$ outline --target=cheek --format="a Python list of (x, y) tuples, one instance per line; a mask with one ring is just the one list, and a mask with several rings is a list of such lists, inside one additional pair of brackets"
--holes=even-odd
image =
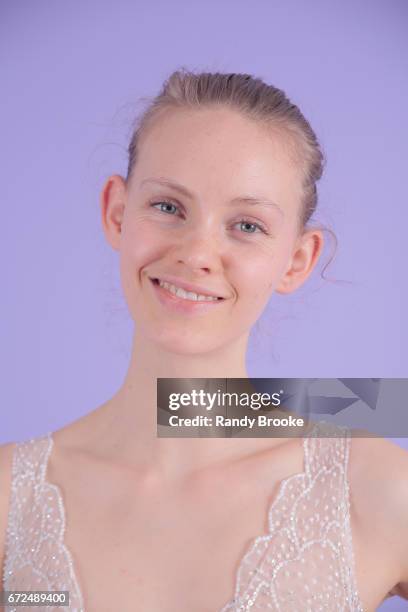
[(259, 264), (258, 266), (249, 266), (243, 265), (239, 271), (237, 269), (237, 277), (232, 281), (236, 294), (236, 299), (232, 307), (233, 318), (231, 323), (235, 320), (247, 326), (251, 326), (260, 315), (269, 299), (271, 292), (269, 286), (271, 282), (268, 275), (271, 272), (266, 267)]
[(245, 302), (256, 304), (263, 303), (268, 300), (275, 286), (279, 283), (282, 266), (282, 258), (275, 253), (270, 252), (261, 257), (253, 258), (247, 263), (243, 263), (237, 271), (236, 282), (236, 286), (239, 293), (239, 298), (244, 298)]
[(163, 247), (163, 240), (158, 238), (158, 232), (148, 223), (138, 222), (136, 221), (128, 226), (124, 232), (122, 237), (121, 250), (121, 261), (123, 269), (133, 275), (142, 273), (144, 268), (160, 256), (160, 251)]

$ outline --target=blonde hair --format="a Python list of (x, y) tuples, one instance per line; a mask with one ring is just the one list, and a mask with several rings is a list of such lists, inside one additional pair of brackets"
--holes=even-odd
[(310, 125), (297, 106), (293, 104), (282, 90), (265, 83), (260, 79), (247, 74), (233, 73), (210, 73), (206, 72), (196, 73), (182, 68), (173, 72), (164, 83), (160, 92), (136, 120), (133, 127), (133, 132), (128, 148), (128, 165), (126, 183), (130, 181), (137, 160), (140, 141), (150, 125), (165, 111), (172, 109), (198, 109), (219, 106), (229, 107), (240, 112), (247, 117), (270, 128), (277, 129), (287, 137), (286, 141), (292, 156), (302, 171), (303, 194), (299, 214), (299, 227), (302, 231), (317, 208), (317, 192), (316, 183), (322, 177), (325, 159), (316, 135)]

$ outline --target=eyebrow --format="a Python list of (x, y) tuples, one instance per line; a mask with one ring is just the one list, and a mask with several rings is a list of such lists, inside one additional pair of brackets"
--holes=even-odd
[[(194, 198), (193, 194), (184, 186), (172, 180), (162, 177), (155, 178), (148, 178), (143, 180), (140, 185), (142, 187), (146, 184), (152, 183), (157, 184), (174, 189), (186, 197), (190, 199)], [(280, 206), (270, 199), (264, 198), (259, 198), (251, 196), (240, 196), (232, 199), (230, 204), (238, 204), (261, 205), (274, 208), (284, 216), (284, 213)]]

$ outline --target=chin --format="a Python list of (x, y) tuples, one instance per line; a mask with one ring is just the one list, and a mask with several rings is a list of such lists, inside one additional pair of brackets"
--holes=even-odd
[(202, 331), (195, 333), (190, 329), (187, 329), (182, 332), (174, 330), (173, 332), (168, 329), (164, 329), (160, 334), (157, 329), (153, 333), (149, 334), (149, 340), (167, 352), (182, 355), (196, 355), (208, 353), (221, 348), (224, 344), (219, 337), (212, 336), (208, 332), (204, 335)]

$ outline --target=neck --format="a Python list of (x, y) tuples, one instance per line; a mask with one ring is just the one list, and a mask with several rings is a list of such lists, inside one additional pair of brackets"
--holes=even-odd
[(203, 468), (214, 467), (220, 463), (242, 457), (262, 448), (273, 445), (274, 440), (247, 439), (201, 438), (157, 438), (157, 378), (248, 378), (245, 362), (245, 356), (248, 337), (244, 337), (229, 345), (207, 354), (200, 353), (187, 355), (172, 353), (153, 343), (147, 337), (134, 333), (130, 364), (122, 386), (118, 391), (104, 406), (104, 429), (115, 449), (126, 463), (141, 468), (154, 479), (174, 479)]

